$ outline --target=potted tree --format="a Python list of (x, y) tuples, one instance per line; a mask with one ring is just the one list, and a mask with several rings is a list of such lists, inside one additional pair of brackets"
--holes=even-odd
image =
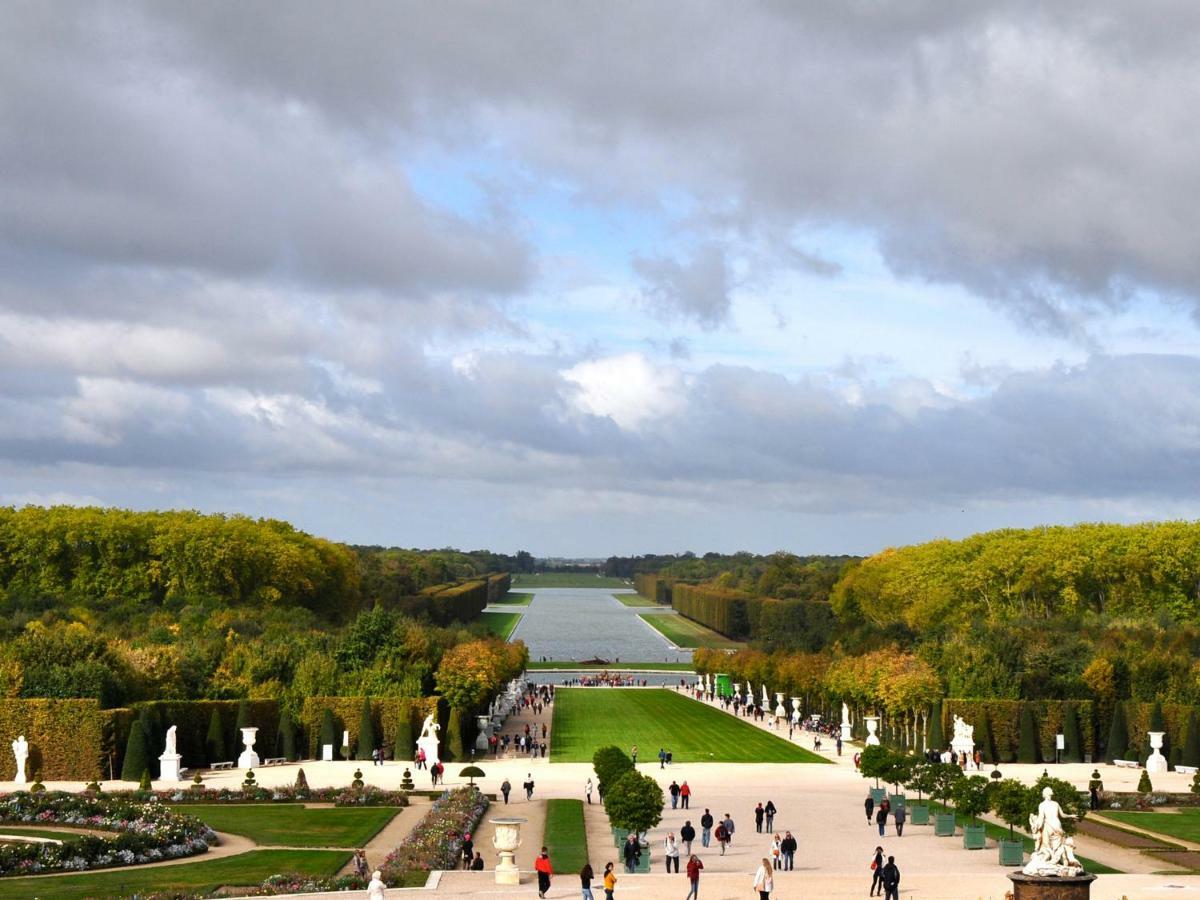
[(1021, 866), (1024, 861), (1023, 842), (1017, 839), (1014, 833), (1014, 826), (1019, 825), (1025, 827), (1028, 823), (1028, 818), (1036, 805), (1032, 790), (1016, 779), (1004, 779), (992, 785), (991, 807), (1001, 819), (1009, 825), (1009, 840), (998, 840), (999, 854), (999, 864), (1007, 866)]
[(644, 838), (645, 832), (654, 827), (661, 821), (664, 804), (663, 791), (654, 778), (630, 770), (623, 775), (606, 791), (605, 807), (612, 825), (638, 835), (644, 846), (637, 872), (650, 872), (650, 852)]
[(886, 794), (886, 789), (880, 785), (880, 779), (886, 777), (890, 771), (894, 755), (892, 751), (880, 745), (873, 745), (865, 748), (861, 755), (859, 768), (863, 777), (875, 779), (875, 786), (870, 789), (871, 796), (875, 803), (880, 803)]
[(953, 836), (955, 832), (955, 816), (953, 812), (946, 809), (944, 805), (950, 801), (955, 783), (963, 777), (959, 766), (949, 763), (930, 764), (933, 771), (933, 787), (930, 795), (944, 806), (935, 816), (935, 836)]
[(929, 808), (923, 801), (923, 795), (931, 792), (934, 787), (934, 774), (933, 764), (923, 760), (915, 760), (905, 784), (907, 789), (916, 791), (918, 795), (917, 803), (908, 808), (909, 822), (914, 825), (929, 825)]
[[(601, 801), (607, 804), (607, 790), (618, 781), (621, 776), (634, 769), (631, 758), (618, 747), (611, 745), (597, 749), (593, 756), (593, 766), (597, 777)], [(619, 849), (624, 845), (628, 835), (627, 829), (617, 827), (610, 819), (615, 846)]]
[(965, 849), (984, 849), (986, 845), (986, 835), (985, 826), (979, 822), (978, 816), (989, 809), (989, 780), (980, 774), (958, 779), (951, 790), (957, 812), (970, 821), (963, 821), (963, 845)]
[(909, 780), (914, 765), (918, 762), (915, 758), (899, 753), (893, 753), (888, 761), (883, 778), (887, 783), (892, 785), (894, 792), (889, 797), (892, 808), (897, 809), (906, 805), (906, 796), (901, 790), (901, 786)]

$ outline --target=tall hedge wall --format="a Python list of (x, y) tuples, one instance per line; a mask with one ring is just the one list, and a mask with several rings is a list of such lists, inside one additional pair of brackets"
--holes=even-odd
[(792, 646), (809, 651), (818, 650), (826, 644), (832, 634), (835, 622), (831, 608), (827, 602), (803, 599), (787, 600), (750, 596), (742, 592), (705, 585), (695, 585), (677, 582), (669, 586), (671, 605), (684, 616), (694, 620), (734, 640), (789, 637)]
[(1074, 705), (1078, 718), (1084, 751), (1096, 759), (1096, 736), (1095, 703), (1089, 700), (1053, 701), (990, 700), (976, 699), (947, 699), (942, 704), (942, 729), (947, 741), (953, 736), (953, 716), (960, 715), (969, 725), (978, 726), (983, 713), (987, 714), (995, 750), (1000, 762), (1010, 762), (1016, 759), (1019, 742), (1019, 724), (1022, 708), (1028, 706), (1032, 709), (1042, 756), (1045, 760), (1054, 760), (1055, 737), (1063, 725), (1066, 705)]
[(438, 585), (423, 590), (421, 596), (429, 600), (427, 611), (430, 618), (435, 624), (446, 625), (454, 621), (467, 622), (475, 620), (487, 605), (489, 598), (489, 583), (487, 579), (480, 579), (453, 585)]
[(488, 589), (487, 602), (494, 602), (504, 597), (509, 591), (511, 587), (511, 576), (507, 573), (498, 573), (487, 576), (487, 583)]
[(30, 746), (26, 774), (31, 778), (37, 772), (46, 780), (88, 780), (107, 777), (107, 767), (104, 753), (105, 733), (111, 718), (95, 699), (0, 699), (0, 733), (3, 737), (3, 744), (0, 748), (0, 779), (9, 780), (15, 777), (16, 763), (9, 744), (23, 733)]
[(672, 592), (672, 605), (681, 614), (735, 640), (744, 640), (751, 635), (751, 618), (748, 608), (752, 605), (761, 606), (761, 601), (754, 600), (742, 592), (706, 585), (694, 585), (676, 584)]
[(673, 605), (673, 587), (678, 581), (674, 578), (651, 573), (635, 573), (633, 577), (634, 585), (636, 592), (646, 599), (665, 605)]
[[(375, 698), (371, 700), (371, 709), (376, 725), (376, 732), (385, 747), (392, 748), (397, 759), (411, 759), (415, 747), (399, 748), (394, 747), (401, 720), (407, 721), (413, 739), (419, 736), (420, 728), (425, 716), (438, 711), (438, 698), (434, 697), (416, 698)], [(313, 758), (319, 758), (319, 736), (321, 719), (326, 709), (330, 709), (333, 713), (339, 739), (344, 729), (350, 731), (350, 749), (355, 750), (364, 697), (338, 697), (318, 696), (306, 698), (300, 716), (300, 723), (307, 737), (308, 755)], [(445, 742), (447, 733), (443, 730), (439, 736)], [(341, 748), (334, 748), (336, 754)]]
[[(116, 733), (120, 756), (123, 752), (132, 718), (148, 714), (155, 722), (157, 734), (162, 735), (172, 725), (176, 726), (176, 747), (183, 758), (181, 764), (188, 768), (202, 768), (223, 760), (208, 759), (205, 740), (213, 711), (217, 711), (224, 731), (226, 747), (230, 749), (228, 759), (236, 760), (243, 748), (241, 735), (234, 732), (241, 700), (173, 701), (141, 702), (134, 705), (131, 716)], [(279, 704), (275, 699), (246, 700), (249, 724), (259, 728), (254, 749), (261, 758), (274, 757), (280, 714)], [(155, 762), (164, 749), (160, 741), (150, 748), (152, 758)], [(153, 774), (157, 777), (157, 763), (153, 768)]]

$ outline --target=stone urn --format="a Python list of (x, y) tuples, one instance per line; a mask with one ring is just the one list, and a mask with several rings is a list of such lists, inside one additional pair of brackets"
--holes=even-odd
[(495, 883), (503, 885), (520, 885), (520, 872), (515, 862), (515, 853), (521, 844), (520, 828), (528, 819), (517, 817), (511, 818), (498, 818), (489, 820), (495, 827), (493, 845), (498, 852), (499, 859), (495, 868)]
[(1168, 771), (1168, 761), (1160, 752), (1162, 747), (1165, 732), (1150, 731), (1148, 734), (1152, 751), (1145, 764), (1145, 770), (1150, 774), (1164, 773)]
[(801, 704), (802, 702), (800, 697), (791, 697), (790, 700), (792, 709), (791, 720), (794, 723), (799, 723), (801, 716)]
[(476, 751), (488, 752), (489, 747), (489, 739), (491, 735), (490, 727), (491, 725), (491, 716), (481, 715), (477, 717), (477, 724), (478, 732), (475, 744)]
[(258, 729), (257, 727), (243, 727), (241, 731), (244, 749), (238, 758), (238, 767), (242, 769), (259, 768), (260, 760), (253, 748), (255, 743)]
[(776, 701), (776, 705), (774, 713), (777, 718), (780, 719), (786, 718), (787, 713), (784, 704), (784, 694), (781, 692), (775, 692)]
[(867, 732), (867, 736), (865, 742), (866, 746), (876, 746), (880, 744), (880, 740), (877, 734), (879, 720), (879, 716), (864, 716)]

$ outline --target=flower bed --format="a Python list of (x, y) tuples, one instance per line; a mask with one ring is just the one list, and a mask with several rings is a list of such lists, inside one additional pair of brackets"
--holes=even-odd
[(456, 869), (462, 853), (462, 836), (464, 832), (474, 832), (489, 804), (486, 796), (472, 787), (447, 790), (434, 804), (406, 841), (393, 850), (380, 867), (386, 884), (395, 887), (404, 881), (408, 873)]
[(405, 807), (409, 805), (409, 798), (406, 791), (387, 791), (371, 786), (360, 789), (339, 787), (298, 789), (291, 786), (270, 789), (258, 788), (248, 791), (237, 788), (206, 789), (196, 790), (188, 788), (169, 791), (158, 791), (153, 794), (161, 801), (174, 804), (267, 803), (311, 802), (332, 803), (336, 806), (388, 806)]
[(113, 832), (112, 838), (85, 834), (63, 844), (11, 845), (0, 848), (0, 875), (25, 875), (53, 871), (81, 871), (93, 868), (136, 864), (189, 856), (205, 852), (216, 839), (215, 833), (201, 821), (174, 812), (156, 802), (140, 803), (124, 798), (94, 797), (59, 792), (32, 794), (23, 792), (0, 797), (0, 823), (27, 825), (61, 825)]

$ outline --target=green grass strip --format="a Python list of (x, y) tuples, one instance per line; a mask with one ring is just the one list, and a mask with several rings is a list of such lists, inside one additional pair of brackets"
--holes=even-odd
[(640, 618), (661, 634), (677, 647), (684, 648), (697, 648), (701, 647), (723, 649), (732, 649), (743, 648), (745, 644), (734, 641), (679, 615), (652, 613), (654, 614), (638, 614)]
[(522, 617), (522, 613), (492, 612), (485, 612), (480, 615), (477, 622), (483, 626), (487, 632), (503, 640), (507, 641), (518, 623)]
[(538, 574), (519, 574), (512, 577), (511, 587), (516, 588), (613, 588), (630, 587), (629, 583), (621, 579), (582, 573), (549, 572)]
[(588, 852), (583, 807), (583, 801), (575, 799), (552, 799), (547, 801), (544, 834), (544, 843), (548, 848), (554, 870), (567, 876), (579, 872), (588, 860)]
[[(553, 708), (552, 762), (590, 762), (596, 749), (613, 744), (627, 751), (633, 743), (639, 744), (640, 760), (657, 766), (658, 748), (668, 748), (677, 762), (770, 762), (829, 763), (826, 759), (733, 716), (666, 689), (559, 688)], [(703, 798), (695, 800), (703, 806)]]
[(253, 805), (187, 805), (176, 807), (181, 813), (199, 818), (215, 830), (242, 835), (250, 838), (260, 845), (325, 848), (355, 848), (363, 846), (383, 828), (400, 810), (395, 807), (338, 808), (306, 808), (301, 804)]
[(529, 593), (510, 593), (499, 599), (492, 601), (492, 605), (528, 606), (533, 598), (533, 594)]
[[(1097, 816), (1100, 821), (1111, 820), (1110, 824), (1122, 823), (1162, 835), (1192, 842), (1200, 842), (1200, 810), (1184, 810), (1168, 813), (1163, 812), (1121, 811), (1105, 810)], [(1171, 849), (1183, 849), (1182, 845), (1166, 845)], [(1138, 834), (1127, 829), (1127, 833)]]
[(316, 877), (332, 877), (350, 858), (351, 854), (343, 851), (303, 850), (256, 850), (223, 859), (145, 868), (137, 867), (67, 876), (49, 876), (0, 879), (0, 900), (84, 900), (88, 898), (128, 897), (136, 894), (152, 892), (184, 892), (209, 893), (222, 886), (256, 886), (272, 874), (295, 872)]
[(622, 604), (627, 607), (642, 608), (666, 608), (661, 604), (643, 597), (637, 594), (613, 594), (612, 596)]

